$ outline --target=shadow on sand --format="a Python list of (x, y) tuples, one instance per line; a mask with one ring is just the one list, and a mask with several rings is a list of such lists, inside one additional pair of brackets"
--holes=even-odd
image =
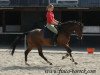
[(54, 66), (42, 66), (38, 65), (40, 66), (31, 66), (33, 67), (29, 66), (14, 66), (4, 67), (0, 70), (6, 71), (11, 70), (20, 70), (18, 69), (25, 70), (43, 70), (52, 68)]

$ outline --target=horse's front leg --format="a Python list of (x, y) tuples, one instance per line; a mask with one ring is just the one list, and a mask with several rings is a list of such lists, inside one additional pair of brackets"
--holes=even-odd
[[(59, 34), (57, 40), (58, 45), (59, 45), (63, 47), (67, 46), (66, 45), (66, 42), (68, 46), (70, 38), (68, 35), (66, 39), (66, 35), (62, 34)], [(66, 55), (65, 55), (61, 58), (64, 59), (68, 57), (69, 55), (68, 51), (66, 50), (67, 51)]]
[(62, 59), (64, 59), (68, 57), (69, 56), (69, 52), (68, 54), (67, 52), (65, 56), (62, 56)]
[(70, 56), (70, 60), (76, 65), (78, 64), (77, 61), (76, 63), (73, 57), (71, 51), (72, 53), (72, 51), (69, 46), (65, 45), (65, 47), (67, 51), (69, 56)]
[[(66, 51), (67, 51), (66, 55), (65, 54), (62, 58), (62, 60), (68, 57), (69, 55), (69, 54), (65, 46)], [(68, 46), (68, 45), (67, 44), (67, 46)]]

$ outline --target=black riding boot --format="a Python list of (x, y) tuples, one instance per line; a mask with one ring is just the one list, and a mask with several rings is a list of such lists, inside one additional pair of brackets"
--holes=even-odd
[(54, 33), (52, 41), (54, 46), (56, 46), (57, 40), (57, 36), (59, 35), (55, 34)]

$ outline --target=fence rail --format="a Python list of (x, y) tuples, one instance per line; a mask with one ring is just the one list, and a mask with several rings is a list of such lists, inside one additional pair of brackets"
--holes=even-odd
[[(83, 33), (83, 36), (100, 36), (100, 33)], [(2, 32), (4, 33), (0, 33), (0, 35), (22, 35), (24, 33), (6, 33)], [(77, 34), (72, 34), (72, 36), (75, 36)]]

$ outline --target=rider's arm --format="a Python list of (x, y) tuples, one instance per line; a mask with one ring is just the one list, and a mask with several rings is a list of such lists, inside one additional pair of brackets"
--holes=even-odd
[(54, 20), (51, 22), (51, 24), (58, 25), (58, 22)]
[(47, 20), (49, 24), (58, 25), (58, 21), (54, 19), (54, 15), (53, 17), (51, 13), (47, 13), (46, 18), (47, 16)]
[(48, 21), (51, 23), (49, 24), (58, 25), (58, 22), (56, 21), (55, 20), (52, 16), (48, 16)]
[(58, 23), (60, 22), (55, 19), (53, 20), (57, 23)]

